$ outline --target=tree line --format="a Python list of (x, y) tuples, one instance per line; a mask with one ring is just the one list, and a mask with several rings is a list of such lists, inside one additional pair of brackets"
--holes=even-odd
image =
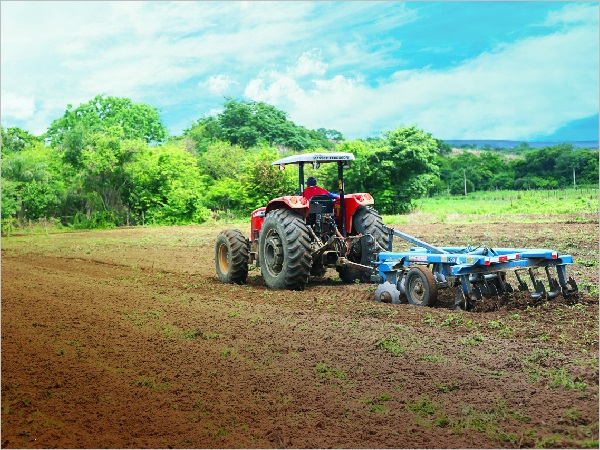
[[(573, 172), (579, 185), (598, 185), (598, 152), (590, 149), (575, 149), (568, 144), (526, 151), (523, 155), (483, 151), (457, 151), (414, 125), (391, 131), (378, 138), (345, 140), (340, 131), (322, 128), (310, 130), (291, 121), (285, 112), (263, 102), (226, 99), (221, 113), (194, 121), (180, 136), (169, 136), (156, 108), (125, 98), (98, 96), (75, 108), (69, 104), (63, 116), (54, 120), (42, 137), (16, 127), (2, 128), (2, 226), (41, 219), (76, 228), (95, 228), (145, 224), (181, 224), (202, 223), (210, 217), (243, 217), (272, 198), (287, 194), (298, 194), (297, 169), (289, 165), (284, 172), (270, 163), (288, 153), (310, 151), (340, 151), (353, 153), (356, 159), (346, 173), (346, 192), (371, 192), (381, 213), (392, 214), (410, 212), (414, 200), (426, 195), (461, 194), (478, 190), (562, 188), (573, 185)], [(337, 181), (336, 165), (323, 165), (317, 172), (308, 167), (307, 174), (316, 176), (322, 186), (333, 189)]]

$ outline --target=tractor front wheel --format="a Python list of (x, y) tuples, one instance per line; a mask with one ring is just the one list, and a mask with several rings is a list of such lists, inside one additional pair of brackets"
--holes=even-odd
[(425, 266), (414, 266), (407, 272), (405, 285), (407, 298), (410, 304), (416, 306), (432, 306), (436, 303), (438, 291), (435, 278), (431, 270)]
[(262, 226), (259, 239), (259, 258), (262, 275), (268, 287), (277, 289), (302, 290), (307, 283), (312, 263), (310, 248), (310, 236), (303, 218), (296, 212), (286, 209), (279, 209), (268, 213)]
[(215, 249), (215, 262), (217, 274), (221, 282), (243, 284), (246, 282), (248, 271), (249, 253), (247, 243), (241, 231), (234, 229), (228, 229), (221, 232), (217, 237)]

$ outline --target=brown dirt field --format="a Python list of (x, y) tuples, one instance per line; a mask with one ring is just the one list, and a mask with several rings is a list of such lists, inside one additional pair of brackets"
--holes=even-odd
[(140, 228), (9, 237), (2, 241), (2, 448), (326, 448), (437, 448), (598, 447), (598, 224), (546, 224), (409, 225), (396, 227), (435, 244), (547, 247), (572, 254), (580, 263), (569, 270), (583, 289), (573, 300), (527, 304), (526, 299), (482, 302), (474, 312), (452, 311), (452, 292), (445, 293), (436, 308), (378, 304), (372, 300), (375, 285), (343, 285), (331, 270), (324, 280), (315, 280), (302, 292), (266, 290), (258, 269), (251, 270), (248, 285), (224, 285), (217, 281), (213, 259), (215, 235), (226, 226)]

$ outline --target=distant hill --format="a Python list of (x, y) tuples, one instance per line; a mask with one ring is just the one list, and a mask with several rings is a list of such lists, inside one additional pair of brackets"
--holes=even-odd
[[(454, 147), (459, 148), (464, 145), (476, 145), (479, 149), (488, 145), (493, 148), (504, 148), (511, 149), (517, 147), (525, 141), (494, 140), (443, 140), (448, 144)], [(599, 146), (599, 141), (567, 141), (566, 143), (572, 144), (576, 148), (593, 148), (597, 149)], [(538, 148), (549, 147), (561, 144), (566, 142), (525, 142), (531, 148)]]

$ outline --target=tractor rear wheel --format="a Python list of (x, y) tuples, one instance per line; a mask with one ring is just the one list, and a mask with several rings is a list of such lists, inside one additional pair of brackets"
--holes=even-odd
[(215, 262), (217, 274), (221, 282), (243, 284), (247, 281), (248, 270), (249, 254), (247, 242), (241, 231), (234, 229), (228, 229), (221, 232), (217, 237), (215, 249)]
[[(347, 257), (352, 262), (369, 266), (373, 262), (381, 247), (386, 250), (388, 249), (390, 237), (383, 223), (381, 216), (374, 210), (368, 207), (362, 206), (354, 212), (352, 231), (354, 235), (371, 235), (374, 239), (368, 241), (363, 239), (353, 244), (351, 249)], [(337, 269), (342, 281), (349, 283), (358, 281), (361, 282), (370, 282), (371, 273), (347, 267), (341, 267)]]
[(312, 263), (309, 232), (303, 219), (298, 213), (287, 209), (278, 209), (267, 214), (261, 229), (259, 240), (259, 258), (262, 275), (268, 287), (277, 289), (302, 290), (307, 283)]

